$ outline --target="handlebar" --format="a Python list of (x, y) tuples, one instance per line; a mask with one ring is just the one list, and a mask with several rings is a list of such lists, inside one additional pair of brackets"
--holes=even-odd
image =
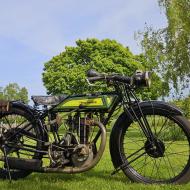
[(151, 80), (150, 79), (150, 74), (152, 74), (148, 71), (145, 72), (137, 71), (136, 72), (132, 77), (124, 76), (113, 74), (109, 75), (98, 73), (97, 71), (93, 70), (89, 70), (87, 73), (87, 80), (92, 83), (98, 81), (105, 81), (109, 82), (109, 81), (125, 83), (131, 85), (138, 87), (142, 86), (146, 87), (150, 87)]
[(88, 80), (89, 82), (104, 81), (102, 80), (109, 81), (113, 81), (126, 83), (130, 84), (131, 80), (131, 78), (123, 76), (115, 75), (111, 76), (103, 76), (89, 77)]

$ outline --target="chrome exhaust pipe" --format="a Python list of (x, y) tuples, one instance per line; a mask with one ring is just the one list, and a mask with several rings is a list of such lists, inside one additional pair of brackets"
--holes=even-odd
[(43, 172), (50, 173), (66, 173), (71, 174), (84, 172), (89, 170), (96, 166), (97, 164), (100, 160), (102, 156), (105, 149), (106, 143), (106, 130), (104, 125), (100, 122), (96, 121), (92, 121), (91, 125), (93, 125), (98, 126), (101, 132), (101, 137), (100, 135), (101, 141), (100, 146), (98, 151), (94, 159), (89, 163), (83, 166), (79, 167), (74, 167), (58, 168), (49, 168), (47, 167), (43, 168)]

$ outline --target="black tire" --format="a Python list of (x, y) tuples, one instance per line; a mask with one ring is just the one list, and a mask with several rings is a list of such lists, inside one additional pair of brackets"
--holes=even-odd
[[(1, 113), (0, 116), (0, 139), (4, 136), (8, 137), (9, 136), (14, 135), (17, 129), (16, 127), (22, 127), (27, 122), (32, 123), (33, 119), (32, 115), (29, 113), (20, 108), (11, 107), (11, 111), (5, 113)], [(21, 133), (19, 133), (16, 137), (9, 141), (11, 142), (15, 144), (15, 145), (20, 143), (31, 145), (35, 147), (39, 150), (42, 148), (42, 137), (41, 131), (38, 125), (34, 124), (30, 124), (25, 130), (25, 132)], [(8, 156), (9, 157), (16, 157), (16, 156), (20, 158), (37, 159), (41, 160), (42, 159), (42, 155), (38, 153), (33, 153), (26, 151), (16, 149), (5, 146)], [(15, 180), (21, 178), (23, 178), (27, 176), (31, 173), (33, 172), (29, 171), (23, 170), (10, 169), (11, 178)], [(8, 172), (3, 161), (0, 161), (0, 178), (3, 179), (8, 179)], [(26, 133), (26, 131), (36, 137), (34, 138), (39, 140), (35, 140), (27, 135), (23, 134), (24, 133)], [(0, 156), (4, 156), (3, 149), (2, 147), (3, 143), (1, 143), (0, 146)]]
[[(179, 184), (186, 183), (190, 180), (190, 122), (182, 116), (172, 115), (168, 115), (168, 111), (166, 111), (156, 108), (154, 110), (150, 107), (142, 110), (148, 121), (153, 133), (159, 140), (159, 146), (162, 146), (164, 151), (163, 155), (158, 156), (150, 150), (150, 146), (147, 146), (147, 140), (144, 135), (137, 122), (131, 120), (127, 117), (125, 113), (120, 116), (116, 122), (111, 133), (110, 142), (110, 152), (113, 164), (116, 169), (123, 164), (129, 162), (133, 159), (138, 156), (143, 152), (144, 154), (136, 160), (128, 165), (128, 167), (123, 167), (122, 169), (125, 175), (131, 180), (136, 182), (145, 183), (175, 183)], [(143, 149), (136, 154), (135, 153), (135, 157), (128, 157), (133, 153), (138, 150), (140, 150), (141, 147)], [(165, 119), (162, 124), (163, 125), (158, 124), (161, 119)], [(128, 141), (125, 145), (125, 140)], [(154, 120), (150, 120), (151, 117)]]

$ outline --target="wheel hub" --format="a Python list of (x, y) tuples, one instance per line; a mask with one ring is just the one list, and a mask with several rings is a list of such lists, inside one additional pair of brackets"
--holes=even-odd
[(156, 158), (163, 157), (164, 155), (165, 150), (165, 146), (163, 142), (160, 140), (159, 139), (155, 140), (154, 142), (152, 142), (148, 140), (146, 141), (145, 146), (145, 150), (148, 155), (154, 158)]

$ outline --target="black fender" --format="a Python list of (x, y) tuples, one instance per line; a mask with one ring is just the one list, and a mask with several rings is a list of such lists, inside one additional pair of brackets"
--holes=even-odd
[[(22, 110), (28, 113), (28, 115), (29, 113), (32, 119), (37, 121), (38, 117), (37, 119), (37, 114), (35, 109), (31, 106), (21, 101), (12, 101), (11, 103), (11, 107), (17, 108)], [(40, 130), (42, 135), (42, 138), (44, 142), (48, 142), (48, 135), (43, 126), (41, 125), (43, 124), (38, 124)]]
[(117, 119), (112, 130), (114, 130), (114, 128), (120, 120), (127, 117), (127, 121), (129, 122), (133, 120), (136, 120), (134, 116), (134, 111), (137, 117), (140, 117), (141, 115), (141, 113), (139, 109), (140, 106), (141, 110), (150, 109), (150, 108), (152, 109), (156, 108), (158, 110), (164, 111), (166, 113), (170, 116), (174, 115), (178, 115), (182, 116), (183, 114), (183, 113), (179, 108), (174, 105), (172, 105), (166, 102), (162, 101), (142, 101), (144, 102), (139, 102), (139, 105), (135, 104), (128, 109), (122, 113), (121, 114)]
[(32, 106), (28, 105), (21, 101), (12, 101), (11, 103), (11, 107), (13, 107), (21, 109), (26, 112), (29, 113), (33, 118), (35, 115), (35, 110)]
[(123, 118), (123, 117), (127, 117), (127, 119), (128, 121), (135, 120), (133, 112), (134, 113), (135, 111), (136, 116), (138, 117), (142, 116), (141, 115), (139, 108), (139, 107), (143, 110), (152, 108), (152, 109), (156, 108), (158, 111), (158, 109), (165, 112), (169, 115), (171, 116), (174, 115), (183, 115), (183, 113), (179, 108), (174, 105), (172, 105), (168, 103), (163, 101), (158, 101), (154, 100), (152, 101), (147, 101), (139, 102), (139, 105), (135, 104), (128, 109), (122, 113), (121, 114), (116, 121), (114, 125), (115, 126), (117, 122)]
[[(154, 100), (152, 101), (144, 101), (139, 103), (140, 108), (142, 109), (146, 109), (150, 108), (154, 109), (154, 108), (162, 110), (168, 112), (168, 115), (183, 115), (183, 111), (181, 110), (177, 107), (176, 106), (163, 101), (158, 101)], [(134, 104), (128, 111), (129, 113), (127, 114), (132, 113), (132, 109), (133, 110), (138, 113), (139, 112), (139, 108), (137, 104)]]

